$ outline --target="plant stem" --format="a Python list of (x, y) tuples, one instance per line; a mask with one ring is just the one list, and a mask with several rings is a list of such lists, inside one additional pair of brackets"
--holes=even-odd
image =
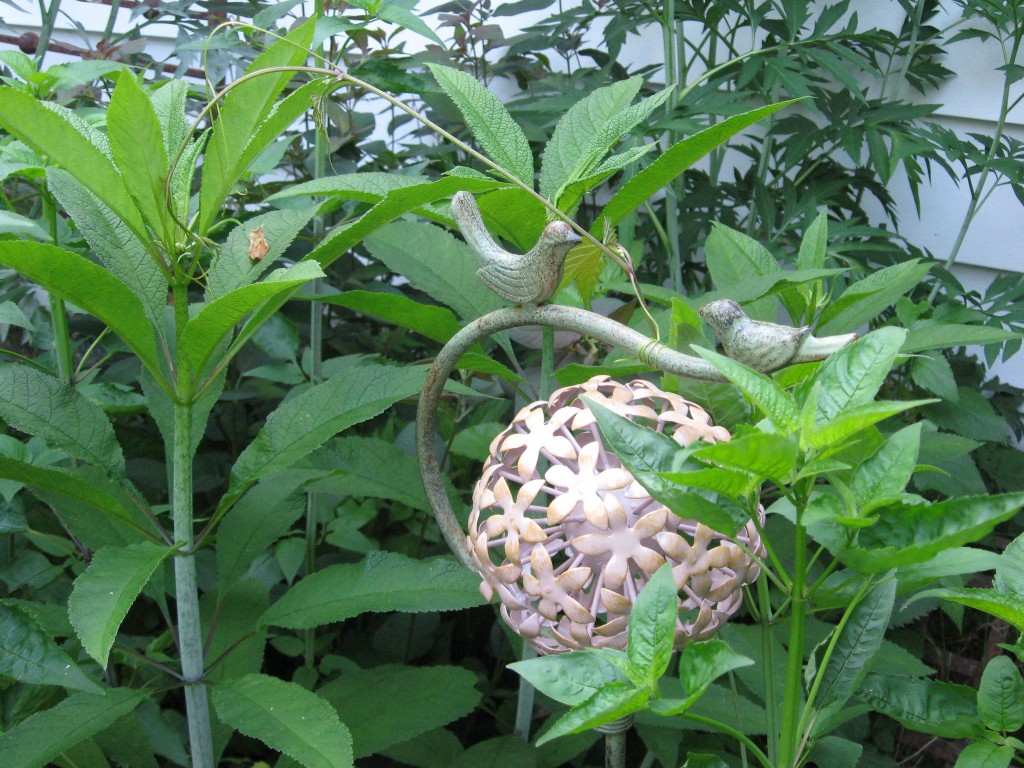
[(42, 66), (56, 20), (60, 10), (60, 0), (50, 0), (49, 4), (44, 0), (39, 0), (39, 4), (42, 20), (37, 47), (36, 63), (39, 69), (42, 70)]
[(776, 720), (776, 700), (773, 657), (774, 653), (772, 631), (771, 627), (772, 617), (769, 590), (765, 574), (762, 570), (757, 582), (758, 599), (762, 617), (761, 624), (762, 651), (763, 661), (763, 675), (765, 690), (765, 702), (767, 737), (768, 741), (767, 746), (769, 759), (773, 760), (777, 757), (779, 744)]
[[(73, 363), (66, 309), (63, 299), (50, 292), (49, 297), (54, 350), (56, 357), (58, 376), (61, 381), (69, 385), (73, 385)], [(57, 211), (54, 201), (45, 191), (41, 198), (44, 218), (48, 223), (51, 240), (54, 245), (59, 245), (57, 222)]]
[(775, 768), (772, 763), (752, 740), (740, 731), (726, 724), (711, 718), (687, 712), (682, 713), (681, 717), (696, 723), (702, 724), (714, 730), (730, 736), (747, 748), (754, 756), (763, 768)]
[(799, 730), (802, 701), (802, 675), (806, 608), (804, 591), (806, 584), (806, 530), (802, 523), (802, 513), (806, 506), (806, 493), (802, 495), (796, 510), (795, 560), (793, 573), (790, 614), (790, 634), (787, 652), (787, 661), (778, 762), (779, 768), (797, 768), (797, 752), (801, 737)]
[(186, 706), (192, 764), (193, 768), (214, 768), (213, 748), (207, 692), (202, 680), (204, 672), (203, 651), (203, 637), (200, 618), (195, 558), (192, 547), (193, 535), (193, 513), (191, 436), (192, 404), (188, 402), (175, 403), (172, 509), (175, 541), (184, 546), (174, 562), (178, 633)]
[[(664, 240), (671, 284), (676, 293), (683, 293), (680, 244), (679, 203), (676, 184), (674, 181), (665, 186), (665, 236)], [(665, 104), (666, 117), (670, 118), (678, 105), (678, 81), (679, 70), (677, 59), (675, 8), (675, 0), (666, 0), (664, 17), (662, 23), (663, 51), (665, 59), (665, 86), (671, 89), (671, 94)], [(678, 137), (675, 131), (669, 131), (668, 145), (673, 146), (677, 143)]]

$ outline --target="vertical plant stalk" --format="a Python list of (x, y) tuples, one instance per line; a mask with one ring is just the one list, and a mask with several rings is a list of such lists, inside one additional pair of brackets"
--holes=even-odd
[(42, 66), (60, 8), (60, 0), (43, 0), (39, 0), (39, 7), (42, 20), (37, 47), (36, 63), (40, 70), (42, 70)]
[(757, 584), (758, 599), (761, 616), (762, 657), (764, 661), (762, 670), (765, 689), (767, 744), (768, 757), (772, 762), (778, 757), (779, 739), (776, 721), (775, 703), (776, 699), (775, 692), (773, 639), (771, 626), (772, 620), (771, 604), (766, 569), (762, 569)]
[[(69, 385), (73, 384), (73, 362), (70, 341), (69, 328), (65, 304), (62, 298), (50, 292), (49, 297), (53, 342), (59, 379)], [(52, 243), (57, 247), (59, 243), (57, 221), (57, 210), (53, 199), (44, 191), (42, 198), (42, 205), (44, 218), (48, 224)]]
[(192, 764), (193, 768), (214, 768), (213, 748), (208, 699), (204, 682), (203, 636), (200, 617), (195, 558), (193, 550), (193, 483), (191, 441), (192, 404), (188, 401), (175, 403), (172, 505), (174, 540), (185, 545), (174, 560), (178, 633), (186, 706)]
[[(683, 293), (680, 245), (679, 201), (677, 183), (674, 179), (665, 186), (665, 235), (663, 239), (668, 261), (669, 274), (673, 290), (679, 294)], [(678, 49), (676, 37), (679, 33), (675, 19), (675, 0), (666, 0), (662, 20), (663, 49), (666, 87), (672, 90), (665, 104), (666, 117), (670, 118), (679, 104), (679, 68), (677, 60)], [(680, 140), (676, 131), (668, 131), (668, 145), (673, 146)]]
[(807, 543), (806, 530), (802, 521), (802, 512), (806, 508), (807, 494), (801, 492), (796, 509), (795, 557), (790, 604), (790, 631), (788, 648), (778, 761), (779, 768), (796, 768), (799, 748), (802, 738), (800, 723), (803, 701), (803, 656), (805, 636), (806, 612), (805, 594), (807, 562)]

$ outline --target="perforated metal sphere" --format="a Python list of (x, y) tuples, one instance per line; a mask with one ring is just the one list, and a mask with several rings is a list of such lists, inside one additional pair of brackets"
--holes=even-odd
[(760, 558), (764, 549), (752, 520), (732, 536), (675, 515), (649, 495), (614, 454), (605, 449), (592, 412), (580, 398), (584, 396), (644, 426), (670, 435), (683, 447), (699, 440), (711, 443), (730, 440), (728, 430), (714, 425), (703, 408), (640, 379), (623, 385), (603, 375), (584, 383), (555, 391), (548, 400), (528, 404), (494, 440), (474, 493), (467, 544), (482, 578), (481, 591), (489, 601), (497, 594), (503, 620), (543, 655), (592, 646), (622, 649), (626, 646), (628, 618), (636, 596), (659, 566), (671, 561), (680, 599), (675, 646), (710, 637), (742, 604), (742, 587), (757, 578), (759, 567), (739, 544)]

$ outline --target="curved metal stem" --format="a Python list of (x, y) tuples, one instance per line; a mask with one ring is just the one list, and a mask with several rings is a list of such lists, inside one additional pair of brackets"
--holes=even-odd
[(445, 383), (461, 357), (474, 345), (495, 333), (517, 327), (533, 325), (548, 326), (585, 334), (637, 357), (652, 367), (668, 373), (708, 381), (726, 381), (712, 365), (701, 359), (672, 350), (658, 342), (611, 319), (579, 308), (553, 305), (503, 308), (487, 314), (466, 326), (443, 347), (428, 373), (419, 403), (417, 415), (417, 449), (422, 479), (430, 504), (447, 544), (463, 564), (473, 569), (465, 534), (455, 517), (446, 494), (439, 465), (435, 443), (437, 411)]

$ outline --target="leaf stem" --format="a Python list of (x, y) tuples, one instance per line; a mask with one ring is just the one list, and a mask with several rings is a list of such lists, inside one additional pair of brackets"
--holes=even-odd
[(796, 768), (798, 761), (797, 751), (800, 740), (799, 724), (802, 701), (802, 677), (805, 634), (806, 606), (805, 601), (807, 545), (806, 531), (801, 518), (807, 502), (806, 494), (801, 494), (800, 502), (796, 507), (795, 558), (792, 581), (789, 643), (787, 649), (787, 660), (778, 763), (779, 768)]
[(717, 720), (690, 712), (685, 712), (680, 716), (687, 720), (704, 725), (712, 729), (730, 736), (747, 748), (763, 768), (775, 768), (759, 747), (748, 737), (738, 730)]

